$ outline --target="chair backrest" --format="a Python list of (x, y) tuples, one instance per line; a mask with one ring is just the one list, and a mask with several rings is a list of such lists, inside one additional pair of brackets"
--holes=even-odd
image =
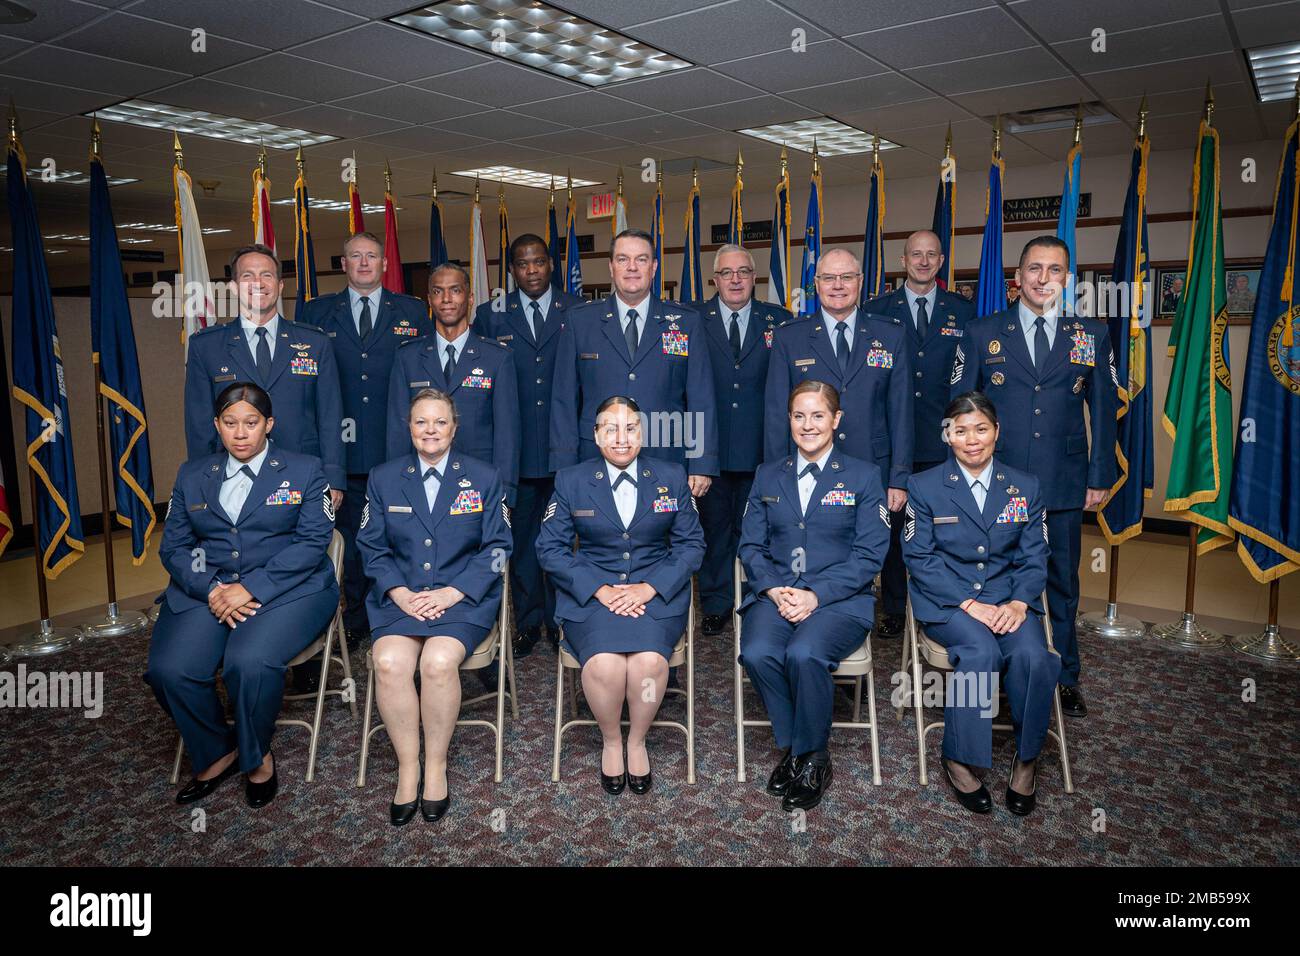
[(332, 533), (331, 539), (327, 549), (327, 553), (333, 566), (337, 583), (342, 586), (344, 570), (344, 558), (345, 548), (343, 536), (336, 528)]

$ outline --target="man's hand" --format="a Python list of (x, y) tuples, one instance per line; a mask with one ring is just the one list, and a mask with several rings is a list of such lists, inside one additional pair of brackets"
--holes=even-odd
[(905, 507), (907, 500), (907, 493), (905, 489), (889, 488), (887, 491), (887, 507), (889, 511), (894, 512), (899, 511)]
[(1105, 499), (1108, 493), (1107, 489), (1088, 488), (1086, 491), (1084, 509), (1091, 509), (1100, 505)]
[(331, 508), (337, 513), (343, 501), (344, 495), (344, 491), (331, 488), (329, 492), (331, 500)]
[(688, 477), (688, 486), (692, 495), (698, 498), (707, 494), (712, 482), (711, 476), (697, 475), (692, 475)]

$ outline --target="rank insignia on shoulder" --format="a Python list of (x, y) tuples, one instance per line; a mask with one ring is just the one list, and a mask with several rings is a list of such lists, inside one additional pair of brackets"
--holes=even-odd
[(993, 339), (988, 346), (988, 352), (992, 355), (996, 355), (1000, 353), (1001, 349), (1001, 344), (999, 340)]
[(471, 486), (471, 481), (467, 478), (463, 478), (458, 482), (458, 486), (462, 488), (467, 488)]

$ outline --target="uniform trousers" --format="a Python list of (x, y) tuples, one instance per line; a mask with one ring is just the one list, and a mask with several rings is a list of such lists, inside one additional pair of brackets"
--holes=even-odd
[(704, 561), (698, 574), (701, 610), (704, 615), (730, 615), (733, 605), (733, 584), (734, 566), (743, 515), (754, 477), (753, 471), (724, 471), (714, 478), (707, 493), (697, 500), (706, 546)]

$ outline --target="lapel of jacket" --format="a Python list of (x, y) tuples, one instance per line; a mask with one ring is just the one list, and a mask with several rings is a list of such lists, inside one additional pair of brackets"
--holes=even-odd
[(360, 349), (362, 344), (352, 317), (350, 292), (346, 289), (338, 294), (333, 313), (333, 320), (340, 331)]
[(625, 530), (613, 497), (612, 488), (609, 473), (610, 465), (601, 457), (592, 462), (592, 469), (588, 479), (590, 500), (616, 529)]
[[(268, 444), (268, 451), (261, 470), (255, 479), (243, 505), (235, 524), (240, 526), (258, 509), (269, 495), (274, 492), (283, 479), (282, 473), (286, 467), (274, 448)], [(309, 502), (303, 501), (299, 507), (306, 507)]]
[(950, 494), (953, 504), (964, 512), (976, 527), (983, 529), (987, 527), (984, 515), (977, 506), (975, 500), (960, 466), (956, 462), (954, 458), (950, 456), (945, 467), (944, 482)]
[(787, 457), (780, 474), (779, 481), (780, 489), (797, 521), (802, 522), (804, 518), (804, 513), (801, 507), (797, 479), (796, 463), (798, 454)]
[(746, 332), (742, 344), (740, 359), (742, 363), (756, 347), (766, 331), (774, 326), (770, 312), (762, 308), (756, 300), (751, 299), (750, 315)]
[(983, 515), (985, 529), (991, 528), (1005, 509), (1011, 497), (1009, 489), (1016, 487), (1009, 484), (1005, 471), (997, 461), (992, 461), (993, 470), (990, 477), (990, 487), (987, 493)]
[(949, 314), (954, 314), (948, 293), (941, 289), (937, 289), (934, 306), (928, 318), (927, 334), (923, 343), (923, 347), (927, 346), (941, 334), (941, 328), (946, 324)]
[(652, 352), (662, 347), (662, 334), (669, 328), (662, 302), (651, 296), (642, 332), (638, 342), (638, 349), (631, 364), (634, 368)]
[(558, 290), (552, 289), (552, 296), (550, 308), (545, 318), (541, 334), (538, 338), (537, 347), (540, 351), (558, 332), (567, 319), (565, 303), (561, 302)]
[(616, 355), (631, 366), (615, 296), (611, 295), (606, 301), (607, 311), (601, 323), (602, 329), (606, 338), (612, 346), (612, 354)]
[(824, 364), (825, 373), (814, 367), (811, 371), (809, 377), (821, 380), (840, 388), (845, 380), (840, 375), (838, 361), (833, 348), (822, 316), (820, 312), (808, 319), (808, 331), (811, 349), (817, 354), (819, 362)]
[(240, 319), (236, 318), (233, 322), (229, 323), (230, 329), (227, 334), (227, 355), (232, 364), (237, 365), (241, 371), (240, 380), (254, 382), (264, 387), (261, 377), (257, 373), (255, 361), (242, 328)]
[(819, 475), (812, 494), (810, 495), (808, 507), (806, 514), (809, 519), (815, 514), (821, 500), (830, 489), (835, 481), (839, 480), (843, 466), (837, 454), (833, 449), (831, 454)]
[(860, 309), (854, 317), (853, 338), (845, 381), (846, 388), (852, 381), (866, 366), (866, 354), (872, 346), (872, 334), (865, 319), (865, 314)]
[(383, 336), (389, 333), (390, 329), (398, 324), (394, 311), (394, 298), (387, 290), (380, 289), (378, 306), (374, 311), (371, 334), (362, 344), (363, 348), (368, 349), (374, 347)]
[[(1003, 351), (1009, 354), (1026, 369), (1029, 374), (1036, 378), (1037, 374), (1034, 364), (1030, 357), (1019, 318), (1018, 305), (996, 317), (997, 324), (994, 328), (994, 335), (1003, 343)], [(987, 355), (981, 355), (978, 360), (983, 363)]]
[(516, 291), (507, 298), (506, 317), (506, 324), (511, 330), (516, 340), (521, 340), (535, 347), (536, 341), (531, 328), (529, 319), (521, 305)]
[[(628, 531), (650, 513), (655, 499), (659, 497), (656, 472), (649, 460), (638, 457), (637, 462), (638, 473), (636, 477), (637, 483), (637, 503), (632, 520), (628, 527)], [(676, 504), (679, 510), (690, 506), (690, 500), (683, 501), (679, 499)]]
[(1068, 356), (1073, 344), (1073, 336), (1076, 331), (1073, 327), (1074, 319), (1067, 320), (1065, 316), (1061, 315), (1057, 318), (1056, 333), (1050, 351), (1042, 372), (1041, 378), (1046, 379)]
[(727, 320), (722, 313), (723, 307), (718, 296), (715, 296), (707, 302), (702, 314), (705, 328), (710, 337), (716, 342), (724, 355), (730, 355), (730, 342), (728, 337)]
[(224, 519), (232, 518), (225, 513), (220, 504), (220, 493), (223, 485), (225, 473), (225, 466), (229, 455), (224, 450), (218, 454), (216, 463), (200, 476), (200, 494), (209, 511), (213, 511)]
[[(277, 335), (269, 379), (265, 387), (268, 391), (284, 373), (288, 369), (295, 350), (290, 347), (291, 334), (295, 331), (289, 322), (281, 316), (278, 324)], [(319, 357), (313, 353), (311, 357), (319, 362)]]
[(430, 511), (425, 493), (423, 476), (426, 466), (417, 453), (413, 452), (409, 457), (408, 464), (403, 473), (403, 493), (408, 505), (430, 533), (434, 532), (439, 520), (437, 513), (448, 511), (450, 506), (450, 487), (453, 482), (450, 453), (446, 462), (434, 505), (434, 512)]

